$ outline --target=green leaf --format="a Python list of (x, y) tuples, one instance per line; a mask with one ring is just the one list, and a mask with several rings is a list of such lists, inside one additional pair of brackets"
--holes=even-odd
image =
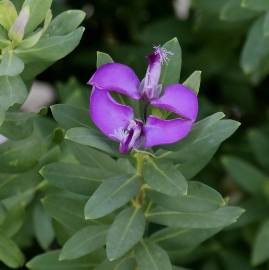
[(221, 112), (217, 112), (195, 123), (190, 133), (184, 139), (177, 143), (172, 145), (165, 145), (164, 148), (170, 150), (170, 152), (165, 151), (164, 153), (163, 150), (159, 150), (159, 158), (166, 158), (166, 156), (169, 160), (169, 157), (172, 153), (172, 151), (180, 150), (181, 149), (192, 143), (200, 137), (201, 137), (207, 133), (210, 128), (220, 120), (225, 117), (225, 114)]
[(53, 230), (51, 218), (45, 213), (43, 208), (41, 204), (40, 203), (36, 203), (33, 213), (33, 219), (34, 231), (38, 242), (41, 247), (45, 250), (47, 250), (53, 241), (54, 239), (54, 230)]
[(49, 10), (46, 15), (44, 23), (42, 28), (41, 28), (37, 31), (36, 31), (32, 34), (24, 39), (18, 46), (18, 48), (23, 49), (31, 48), (31, 47), (35, 46), (44, 34), (46, 31), (50, 23), (52, 18), (52, 14), (51, 10)]
[(39, 161), (39, 165), (42, 166), (43, 166), (49, 163), (53, 163), (53, 162), (57, 161), (62, 158), (62, 150), (60, 146), (56, 144), (47, 151), (42, 157)]
[(69, 261), (59, 261), (59, 255), (60, 251), (55, 250), (57, 251), (50, 251), (41, 255), (35, 257), (30, 261), (26, 265), (28, 269), (35, 270), (60, 270), (64, 269), (73, 270), (78, 270), (93, 269), (98, 265), (100, 260), (102, 259), (100, 255), (98, 254), (92, 254), (75, 260)]
[(242, 7), (258, 11), (265, 11), (269, 9), (269, 2), (266, 0), (241, 0), (241, 5)]
[(151, 241), (160, 245), (166, 250), (171, 250), (171, 251), (179, 249), (193, 249), (220, 231), (223, 228), (203, 229), (180, 228), (166, 228), (161, 230), (160, 230), (155, 233), (151, 236)]
[(24, 220), (25, 213), (24, 206), (23, 206), (20, 204), (7, 208), (7, 213), (4, 221), (1, 225), (0, 228), (0, 232), (1, 232), (7, 237), (13, 237), (21, 228), (23, 224)]
[(269, 10), (266, 14), (263, 27), (264, 29), (263, 28), (264, 34), (264, 36), (267, 37), (269, 36)]
[(133, 175), (134, 176), (126, 175), (110, 178), (103, 182), (95, 192), (90, 198), (87, 203), (85, 207), (85, 215), (86, 219), (96, 219), (104, 216), (119, 208), (124, 205), (138, 192), (140, 185), (140, 177)]
[(76, 143), (74, 143), (70, 141), (69, 143), (68, 141), (68, 146), (70, 147), (72, 152), (80, 163), (89, 167), (100, 170), (98, 172), (102, 172), (104, 178), (108, 178), (106, 177), (111, 176), (117, 175), (121, 173), (126, 171), (122, 170), (127, 168), (126, 164), (124, 168), (121, 164), (121, 159), (117, 160), (117, 161), (106, 154), (87, 146)]
[(92, 123), (90, 120), (88, 111), (82, 108), (75, 107), (68, 104), (57, 104), (50, 107), (54, 118), (62, 128), (69, 129), (75, 127), (93, 127)]
[(223, 206), (226, 204), (224, 200), (220, 194), (215, 190), (208, 186), (204, 184), (199, 182), (194, 182), (192, 181), (188, 183), (188, 191), (186, 195), (180, 195), (173, 197), (154, 192), (149, 193), (150, 198), (156, 203), (161, 206), (165, 208), (177, 211), (188, 212), (197, 212), (195, 211), (204, 212), (214, 210)]
[(206, 229), (220, 227), (224, 227), (236, 222), (239, 217), (244, 211), (244, 210), (238, 207), (232, 207), (226, 206), (228, 207), (223, 207), (215, 210), (204, 212), (196, 211), (189, 212), (170, 210), (165, 209), (161, 208), (156, 208), (151, 211), (147, 215), (148, 220), (155, 223), (171, 227), (194, 228), (202, 228)]
[(26, 7), (24, 6), (29, 6), (30, 10), (30, 17), (26, 27), (26, 33), (29, 33), (33, 31), (42, 23), (46, 16), (49, 9), (50, 9), (52, 2), (52, 0), (25, 0), (22, 8)]
[(172, 266), (169, 258), (166, 252), (161, 248), (157, 245), (149, 241), (144, 242), (143, 240), (139, 245), (136, 246), (135, 251), (135, 255), (139, 270), (168, 270), (172, 270)]
[(118, 155), (118, 151), (116, 147), (116, 144), (114, 143), (109, 139), (103, 135), (101, 135), (101, 133), (95, 129), (89, 128), (77, 127), (79, 128), (72, 128), (67, 131), (65, 137), (65, 139), (78, 143), (85, 145), (87, 145), (100, 150), (108, 153), (112, 155)]
[(269, 220), (268, 220), (264, 222), (260, 228), (257, 234), (253, 248), (251, 259), (253, 265), (256, 266), (264, 262), (269, 259)]
[(105, 241), (108, 228), (108, 226), (106, 225), (91, 225), (86, 227), (85, 227), (77, 232), (67, 241), (63, 247), (59, 257), (59, 260), (72, 260), (83, 256), (89, 254), (105, 245)]
[(268, 154), (269, 148), (268, 136), (264, 133), (258, 130), (251, 130), (248, 134), (248, 140), (250, 144), (252, 150), (256, 159), (261, 165), (264, 169), (268, 170), (269, 166)]
[(113, 60), (110, 55), (107, 54), (99, 51), (97, 51), (97, 61), (96, 65), (98, 69), (101, 65), (109, 63), (113, 63)]
[(9, 46), (11, 42), (7, 40), (0, 35), (0, 49), (3, 49)]
[[(1, 202), (0, 200), (0, 225), (3, 223), (6, 217), (6, 210), (4, 206)], [(1, 226), (0, 228), (1, 230)]]
[(53, 185), (57, 187), (62, 188), (66, 190), (84, 195), (88, 195), (92, 194), (101, 183), (104, 179), (103, 172), (98, 169), (90, 168), (82, 165), (69, 163), (58, 162), (52, 163), (42, 168), (41, 172), (40, 170), (41, 175)]
[(174, 151), (169, 153), (165, 158), (168, 159), (172, 159), (173, 161), (178, 163), (177, 167), (183, 174), (187, 179), (193, 178), (211, 159), (219, 147), (222, 142), (233, 134), (240, 125), (240, 123), (232, 120), (225, 120), (213, 121), (206, 122), (208, 121), (202, 122), (201, 120), (201, 124), (197, 123), (197, 129), (195, 125), (193, 130), (187, 138), (173, 145)]
[(86, 13), (80, 10), (69, 10), (64, 12), (63, 12), (54, 18), (49, 26), (48, 31), (47, 29), (47, 34), (51, 36), (58, 36), (65, 35), (75, 30), (81, 23), (84, 20)]
[(226, 116), (225, 115), (225, 114), (221, 112), (217, 112), (195, 123), (191, 131), (188, 135), (188, 136), (179, 142), (173, 145), (164, 145), (165, 149), (167, 149), (171, 151), (171, 153), (167, 153), (165, 156), (167, 155), (169, 157), (173, 150), (174, 151), (179, 150), (184, 147), (191, 143), (198, 138), (201, 137), (207, 133), (210, 128), (217, 123)]
[(23, 70), (24, 68), (24, 64), (20, 58), (16, 56), (13, 51), (10, 50), (3, 54), (2, 59), (0, 66), (0, 76), (16, 76), (20, 74)]
[(9, 173), (23, 172), (32, 168), (37, 165), (40, 158), (46, 149), (44, 143), (41, 139), (39, 135), (34, 131), (32, 135), (28, 138), (16, 141), (9, 140), (4, 144), (0, 145), (0, 163), (1, 165), (0, 172)]
[(173, 38), (173, 39), (165, 43), (162, 47), (173, 54), (174, 55), (168, 55), (168, 59), (166, 64), (165, 62), (163, 65), (161, 74), (160, 83), (164, 86), (175, 83), (179, 83), (181, 69), (182, 57), (181, 48), (177, 39), (178, 38)]
[(52, 219), (52, 222), (54, 230), (57, 243), (62, 247), (65, 243), (76, 231), (73, 230), (63, 225), (54, 219)]
[(145, 220), (143, 212), (137, 208), (128, 208), (121, 211), (116, 217), (108, 232), (107, 238), (106, 247), (107, 256), (110, 261), (116, 260), (124, 255), (136, 244), (140, 241), (143, 236), (145, 228)]
[(23, 104), (26, 98), (28, 93), (23, 81), (22, 80), (19, 76), (10, 77), (6, 76), (1, 76), (0, 79), (0, 109), (6, 110), (10, 107), (15, 104)]
[(183, 85), (184, 85), (189, 88), (191, 89), (198, 95), (200, 87), (201, 81), (201, 73), (203, 72), (199, 71), (195, 71), (184, 81)]
[(158, 162), (152, 159), (147, 159), (147, 161), (143, 168), (143, 173), (145, 182), (153, 189), (157, 191), (168, 195), (175, 196), (179, 194), (187, 194), (187, 181), (177, 168), (170, 163)]
[(256, 12), (252, 10), (244, 9), (240, 4), (242, 0), (230, 0), (225, 3), (221, 10), (220, 17), (222, 20), (229, 21), (233, 22), (234, 21), (246, 20), (251, 18), (257, 16), (257, 12)]
[(95, 270), (126, 270), (135, 269), (136, 265), (136, 260), (135, 262), (134, 258), (129, 257), (125, 257), (118, 260), (112, 262), (107, 260), (106, 260), (98, 266)]
[(213, 126), (214, 124), (219, 123), (217, 122), (225, 117), (225, 114), (222, 112), (217, 112), (195, 123), (191, 132), (181, 143), (178, 144), (178, 146), (182, 147), (182, 143), (185, 145), (193, 141), (193, 139), (197, 138), (207, 133), (209, 128)]
[(47, 37), (42, 38), (34, 47), (25, 50), (19, 49), (14, 50), (22, 60), (27, 64), (33, 61), (33, 59), (40, 60), (47, 62), (53, 62), (58, 60), (64, 57), (72, 51), (78, 44), (81, 38), (84, 31), (84, 27), (81, 27), (68, 34), (63, 36)]
[(17, 12), (15, 7), (11, 1), (7, 0), (2, 0), (0, 3), (0, 25), (2, 25), (8, 31), (16, 19), (17, 17)]
[(129, 157), (125, 158), (120, 158), (116, 160), (116, 164), (117, 164), (116, 170), (121, 173), (124, 172), (124, 173), (133, 174), (136, 172), (136, 168), (135, 170), (133, 163), (132, 165), (128, 158)]
[(33, 121), (36, 116), (36, 114), (35, 113), (21, 112), (6, 112), (5, 115), (5, 120), (3, 124), (0, 128), (0, 133), (5, 136), (12, 140), (18, 140), (23, 139), (30, 136), (32, 134), (33, 130)]
[(253, 73), (263, 65), (265, 60), (269, 55), (269, 37), (265, 36), (264, 35), (264, 28), (265, 16), (262, 16), (253, 23), (249, 31), (241, 56), (240, 62), (241, 66), (246, 74), (250, 74)]
[(222, 161), (225, 167), (228, 172), (233, 178), (238, 185), (243, 189), (251, 194), (259, 196), (262, 192), (263, 187), (266, 182), (267, 180), (268, 182), (268, 177), (252, 165), (247, 162), (244, 161), (235, 157), (224, 157)]
[(24, 262), (24, 257), (22, 253), (14, 241), (13, 241), (7, 237), (1, 232), (0, 233), (0, 261), (1, 261), (9, 267), (12, 268), (18, 268), (23, 266)]
[(0, 108), (0, 129), (1, 131), (1, 127), (3, 123), (5, 120), (5, 111)]
[(79, 196), (68, 194), (59, 194), (57, 195), (49, 195), (45, 197), (42, 201), (43, 205), (44, 205), (45, 209), (50, 216), (69, 229), (70, 231), (75, 232), (85, 226), (90, 224), (91, 222), (85, 221), (83, 214), (83, 210), (85, 203), (85, 199)]
[(24, 193), (32, 193), (31, 190), (33, 190), (36, 185), (37, 185), (41, 178), (38, 174), (37, 168), (33, 168), (35, 169), (28, 171), (24, 173), (12, 174), (0, 174), (0, 180), (1, 178), (0, 187), (0, 199), (5, 199), (16, 194), (17, 198), (21, 195), (23, 196)]
[(18, 56), (22, 59), (26, 66), (23, 75), (24, 78), (30, 80), (34, 78), (35, 76), (39, 74), (48, 67), (54, 62), (64, 57), (74, 50), (80, 41), (85, 28), (81, 27), (66, 35), (62, 36), (45, 37), (40, 39), (38, 43), (33, 47), (26, 49), (21, 49), (17, 48), (15, 51)]

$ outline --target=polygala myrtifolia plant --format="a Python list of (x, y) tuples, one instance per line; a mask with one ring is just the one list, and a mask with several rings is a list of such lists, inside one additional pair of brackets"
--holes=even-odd
[(30, 86), (35, 77), (53, 63), (67, 55), (78, 45), (84, 29), (79, 26), (84, 17), (83, 11), (71, 10), (60, 14), (53, 19), (51, 8), (52, 0), (33, 0), (17, 1), (1, 0), (0, 5), (0, 133), (2, 138), (0, 146), (0, 261), (10, 268), (18, 268), (24, 264), (25, 259), (21, 250), (34, 244), (34, 237), (43, 249), (47, 249), (54, 239), (54, 235), (51, 218), (45, 213), (40, 202), (40, 198), (45, 190), (46, 184), (38, 173), (42, 166), (50, 162), (57, 160), (60, 153), (60, 149), (57, 143), (59, 132), (55, 123), (45, 116), (45, 109), (39, 114), (21, 112), (20, 108), (27, 97)]
[(55, 188), (53, 192), (48, 192), (42, 201), (46, 211), (52, 218), (56, 237), (62, 249), (48, 252), (31, 259), (26, 266), (30, 269), (86, 269), (107, 270), (111, 269), (132, 270), (155, 270), (184, 269), (178, 266), (201, 243), (235, 221), (244, 212), (241, 208), (229, 206), (219, 193), (205, 184), (197, 181), (189, 181), (209, 162), (221, 143), (238, 128), (239, 122), (223, 119), (224, 113), (217, 113), (195, 123), (198, 110), (198, 94), (201, 72), (196, 71), (182, 84), (178, 84), (181, 67), (181, 50), (177, 39), (173, 39), (162, 46), (157, 46), (148, 57), (149, 64), (144, 79), (140, 82), (131, 67), (114, 62), (108, 54), (97, 52), (97, 70), (88, 82), (92, 87), (90, 98), (90, 116), (84, 100), (76, 97), (85, 95), (76, 87), (74, 96), (63, 95), (64, 104), (53, 105), (51, 109), (54, 118), (65, 132), (65, 140), (60, 142), (62, 153), (60, 160), (44, 166), (39, 172), (50, 186)]

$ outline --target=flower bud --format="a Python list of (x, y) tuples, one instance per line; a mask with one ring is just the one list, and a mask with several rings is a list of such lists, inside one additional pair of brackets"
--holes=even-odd
[(9, 38), (14, 42), (17, 44), (21, 42), (23, 40), (26, 26), (29, 20), (30, 13), (30, 9), (29, 6), (25, 6), (20, 12), (14, 23), (11, 28), (9, 32)]
[(172, 53), (166, 50), (166, 49), (159, 46), (155, 46), (153, 52), (148, 56), (148, 60), (149, 64), (147, 70), (146, 75), (142, 82), (140, 86), (140, 91), (142, 95), (142, 96), (145, 100), (149, 101), (153, 99), (159, 98), (161, 93), (162, 87), (159, 83), (160, 78), (161, 74), (162, 65), (167, 62), (168, 58), (168, 55), (172, 55)]

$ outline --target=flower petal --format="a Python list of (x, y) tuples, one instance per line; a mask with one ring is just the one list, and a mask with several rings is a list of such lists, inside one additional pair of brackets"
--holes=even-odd
[(108, 91), (101, 90), (95, 87), (94, 87), (91, 94), (90, 99), (90, 115), (92, 120), (99, 129), (106, 135), (115, 141), (115, 135), (118, 130), (124, 129), (128, 126), (129, 122), (133, 119), (134, 115), (133, 109), (131, 107), (117, 103), (110, 95)]
[(139, 90), (138, 90), (140, 82), (138, 78), (132, 69), (126, 65), (121, 64), (117, 63), (109, 63), (105, 64), (98, 68), (94, 74), (88, 82), (89, 85), (92, 85), (100, 89), (115, 91), (133, 98), (134, 99), (139, 99), (140, 97)]
[(148, 100), (152, 100), (154, 98), (158, 98), (160, 93), (160, 91), (158, 91), (159, 87), (159, 85), (158, 87), (161, 71), (161, 60), (159, 55), (153, 52), (153, 53), (148, 56), (149, 65), (148, 66), (145, 77), (142, 82), (140, 86), (140, 91), (144, 99)]
[(147, 148), (157, 145), (174, 143), (183, 138), (189, 133), (192, 127), (193, 122), (190, 120), (183, 119), (163, 120), (151, 115), (147, 119), (146, 125), (144, 127), (144, 132), (145, 138), (144, 143), (144, 147)]
[(159, 99), (155, 99), (151, 101), (151, 105), (160, 108), (173, 112), (185, 118), (195, 121), (198, 111), (198, 100), (197, 96), (193, 91), (186, 87), (180, 84), (174, 84), (168, 86), (164, 89), (164, 93)]

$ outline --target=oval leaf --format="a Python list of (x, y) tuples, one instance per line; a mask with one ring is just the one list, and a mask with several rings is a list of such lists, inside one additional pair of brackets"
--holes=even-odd
[(107, 238), (106, 249), (108, 259), (112, 261), (119, 258), (129, 251), (134, 245), (140, 241), (143, 235), (145, 228), (145, 220), (143, 212), (139, 209), (135, 208), (127, 208), (122, 211), (115, 219), (108, 232)]
[(106, 54), (107, 53), (99, 52), (98, 50), (97, 55), (97, 62), (96, 64), (97, 68), (104, 64), (111, 63), (113, 63), (113, 60), (110, 55)]
[(57, 187), (65, 189), (72, 192), (81, 194), (88, 195), (92, 194), (101, 183), (104, 178), (102, 171), (77, 164), (58, 162), (52, 163), (42, 168), (40, 174), (53, 185), (57, 186)]
[(96, 129), (79, 127), (77, 128), (72, 128), (68, 130), (65, 136), (66, 139), (71, 141), (85, 145), (87, 145), (113, 155), (118, 155), (118, 151), (116, 147), (116, 144), (112, 142), (112, 141), (100, 134)]
[(64, 245), (60, 254), (59, 259), (60, 260), (72, 260), (83, 256), (89, 254), (105, 245), (105, 241), (108, 228), (108, 226), (104, 225), (90, 225), (80, 230), (73, 235)]
[(184, 81), (183, 85), (184, 85), (189, 88), (193, 90), (197, 95), (199, 92), (201, 81), (201, 73), (203, 72), (199, 71), (195, 71)]
[(143, 169), (143, 174), (145, 182), (152, 188), (157, 191), (168, 195), (175, 196), (179, 194), (187, 194), (187, 182), (185, 178), (176, 167), (169, 163), (159, 162), (152, 159), (148, 159)]
[(205, 212), (217, 209), (225, 205), (226, 204), (220, 193), (208, 186), (202, 183), (198, 182), (189, 182), (188, 189), (188, 193), (185, 195), (178, 195), (174, 197), (169, 196), (165, 195), (155, 192), (150, 192), (149, 195), (152, 200), (157, 204), (163, 207), (171, 210), (187, 212)]
[(143, 241), (136, 247), (135, 251), (135, 255), (139, 270), (168, 270), (172, 270), (172, 266), (169, 258), (166, 252), (161, 248), (157, 245), (149, 241), (145, 242)]
[(238, 217), (245, 211), (238, 207), (223, 207), (216, 210), (205, 212), (188, 212), (168, 210), (160, 208), (156, 208), (149, 213), (147, 215), (148, 220), (155, 223), (171, 227), (194, 228), (211, 228), (222, 227), (227, 226), (237, 221)]
[(261, 227), (258, 232), (256, 237), (252, 253), (252, 263), (256, 266), (268, 260), (269, 256), (269, 220), (267, 220)]
[(173, 39), (165, 43), (162, 47), (166, 49), (167, 51), (172, 53), (174, 55), (169, 55), (167, 62), (163, 64), (161, 74), (160, 83), (164, 86), (166, 86), (170, 84), (178, 83), (180, 78), (181, 67), (182, 59), (182, 55), (181, 48), (177, 39), (178, 38), (173, 38)]
[(86, 204), (85, 209), (85, 215), (86, 219), (96, 219), (104, 216), (108, 214), (117, 209), (125, 204), (138, 192), (140, 185), (140, 177), (134, 175), (132, 176), (128, 175), (124, 175), (108, 179), (102, 183), (96, 191), (91, 197)]
[(6, 110), (10, 107), (15, 104), (20, 104), (24, 103), (28, 93), (23, 81), (22, 80), (19, 76), (9, 77), (11, 76), (1, 76), (0, 79), (0, 109), (5, 110)]
[(32, 270), (58, 270), (60, 269), (77, 270), (94, 269), (99, 263), (102, 258), (103, 257), (98, 254), (93, 254), (77, 259), (69, 261), (59, 261), (59, 254), (60, 252), (56, 250), (57, 251), (51, 251), (35, 257), (30, 261), (27, 264), (27, 268), (31, 269)]
[(85, 12), (84, 12), (80, 10), (69, 10), (64, 12), (63, 12), (54, 18), (48, 28), (46, 33), (51, 36), (58, 36), (67, 34), (75, 30), (81, 23), (84, 20), (85, 16)]
[(0, 261), (4, 262), (6, 265), (12, 268), (17, 268), (21, 267), (24, 263), (24, 257), (22, 253), (18, 247), (15, 242), (8, 238), (0, 232)]
[(57, 104), (50, 107), (54, 118), (62, 128), (69, 129), (75, 127), (93, 127), (92, 123), (91, 123), (88, 111), (82, 108), (75, 107), (68, 104)]

